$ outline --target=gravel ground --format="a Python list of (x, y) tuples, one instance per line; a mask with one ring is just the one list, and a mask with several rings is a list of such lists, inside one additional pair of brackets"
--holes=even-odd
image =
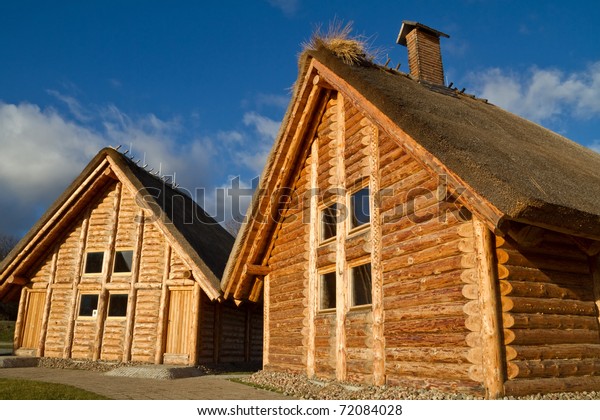
[[(376, 386), (363, 386), (356, 384), (341, 383), (329, 380), (310, 380), (305, 376), (278, 372), (260, 371), (244, 380), (251, 384), (271, 390), (281, 392), (285, 395), (293, 396), (302, 399), (337, 400), (448, 400), (466, 400), (481, 399), (467, 394), (457, 393), (447, 393), (429, 389), (412, 389), (396, 387)], [(600, 399), (600, 392), (581, 392), (573, 393), (539, 394), (516, 398), (511, 396), (504, 399), (562, 400)]]

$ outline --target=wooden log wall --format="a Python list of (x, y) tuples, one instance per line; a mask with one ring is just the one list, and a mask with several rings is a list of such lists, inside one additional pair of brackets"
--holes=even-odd
[(253, 362), (260, 363), (262, 359), (263, 316), (261, 304), (248, 304), (238, 307), (229, 301), (219, 303), (210, 301), (206, 295), (202, 293), (200, 326), (198, 345), (198, 363), (230, 363)]
[(458, 390), (483, 395), (484, 391), (481, 378), (473, 376), (466, 337), (471, 332), (466, 325), (467, 317), (463, 309), (470, 300), (463, 292), (476, 263), (472, 223), (469, 215), (459, 216), (459, 209), (446, 200), (446, 190), (438, 191), (439, 180), (435, 179), (396, 143), (382, 132), (379, 138), (381, 227), (382, 231), (383, 301), (385, 317), (384, 327), (387, 383), (391, 385), (418, 386), (430, 386), (452, 391)]
[[(370, 164), (369, 157), (372, 151), (371, 144), (374, 134), (372, 124), (347, 99), (344, 103), (344, 121), (343, 164), (345, 188), (347, 195), (365, 186), (369, 186), (370, 170)], [(359, 309), (349, 309), (344, 321), (345, 344), (345, 379), (356, 382), (373, 383), (373, 353), (372, 306)], [(349, 231), (343, 240), (345, 263), (343, 267), (346, 272), (346, 284), (342, 285), (349, 295), (350, 287), (349, 264), (354, 264), (358, 261), (371, 262), (372, 240), (371, 225), (356, 232)], [(348, 224), (337, 227), (348, 229)], [(347, 216), (351, 217), (349, 207)]]
[(159, 308), (161, 292), (160, 289), (139, 289), (137, 295), (137, 302), (135, 312), (135, 320), (134, 324), (131, 360), (140, 362), (153, 363), (155, 359), (157, 349), (155, 344), (157, 336)]
[(307, 197), (310, 187), (311, 163), (310, 156), (302, 167), (290, 193), (291, 197), (283, 213), (283, 222), (274, 239), (274, 246), (268, 261), (271, 271), (269, 278), (269, 330), (267, 347), (268, 359), (263, 368), (298, 373), (306, 372), (307, 345), (306, 338), (309, 334), (308, 317), (308, 257), (309, 227), (307, 215), (303, 212), (308, 210), (310, 197)]
[[(162, 362), (167, 328), (161, 324), (167, 318), (159, 313), (168, 311), (168, 289), (174, 287), (194, 289), (196, 282), (190, 269), (177, 252), (171, 250), (158, 226), (148, 218), (142, 223), (138, 223), (145, 214), (136, 204), (132, 191), (113, 182), (105, 187), (83, 210), (80, 217), (55, 241), (55, 245), (27, 275), (31, 281), (28, 290), (37, 289), (45, 292), (38, 311), (42, 326), (48, 326), (39, 336), (41, 341), (37, 351), (46, 357), (72, 357), (78, 359), (92, 359), (95, 355), (102, 360), (129, 360), (149, 363)], [(199, 335), (189, 338), (190, 357), (206, 362), (247, 361), (262, 360), (262, 314), (260, 305), (253, 306), (251, 311), (237, 308), (231, 303), (216, 305), (199, 289), (192, 295), (199, 303), (200, 313), (189, 312), (188, 317), (198, 316), (198, 321), (190, 320)], [(81, 293), (102, 294), (107, 305), (110, 293), (129, 294), (127, 317), (106, 317), (100, 325), (97, 318), (78, 317), (78, 306)], [(107, 254), (118, 250), (133, 250), (133, 273), (114, 274)], [(96, 275), (84, 275), (85, 251), (105, 251), (104, 273)], [(98, 334), (98, 324), (103, 330)]]
[(506, 393), (510, 395), (600, 389), (600, 336), (593, 275), (590, 264), (593, 257), (586, 255), (569, 236), (536, 228), (536, 236), (527, 238), (518, 234), (496, 239), (496, 252), (502, 299), (502, 315), (508, 379), (505, 384)]
[[(344, 122), (337, 122), (342, 114), (338, 110), (338, 98), (329, 99), (318, 127), (316, 135), (317, 149), (317, 185), (319, 197), (318, 203), (320, 207), (325, 203), (329, 205), (334, 201), (338, 203), (338, 211), (340, 211), (339, 204), (340, 199), (339, 194), (343, 194), (343, 191), (338, 191), (341, 185), (340, 167), (343, 149), (340, 149), (338, 134)], [(337, 316), (336, 311), (317, 311), (315, 318), (314, 341), (306, 344), (314, 347), (314, 374), (319, 377), (333, 379), (337, 378), (338, 362), (338, 339)], [(318, 271), (315, 281), (317, 285), (310, 292), (316, 295), (314, 301), (318, 308), (320, 275), (325, 272), (337, 271), (336, 265), (338, 256), (338, 249), (337, 238), (330, 239), (328, 245), (318, 246), (316, 262)], [(317, 240), (320, 244), (320, 228), (319, 211), (314, 221)]]

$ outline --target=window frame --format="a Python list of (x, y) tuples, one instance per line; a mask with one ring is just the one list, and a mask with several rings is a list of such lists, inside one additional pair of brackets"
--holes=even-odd
[[(85, 251), (83, 262), (82, 272), (82, 276), (89, 277), (93, 277), (102, 276), (105, 272), (105, 266), (106, 254), (107, 254), (106, 250), (90, 249)], [(99, 272), (94, 272), (90, 273), (86, 272), (88, 261), (88, 256), (91, 254), (102, 254), (102, 258), (101, 271)]]
[[(114, 256), (112, 264), (112, 270), (111, 274), (114, 276), (127, 276), (131, 275), (133, 271), (134, 259), (134, 250), (130, 248), (125, 248), (121, 249), (116, 249), (114, 253)], [(131, 254), (131, 267), (130, 271), (124, 272), (119, 271), (119, 272), (115, 271), (115, 267), (117, 263), (117, 255), (118, 253), (122, 253), (124, 252), (130, 252)]]
[[(369, 179), (358, 184), (352, 188), (348, 190), (346, 200), (346, 204), (348, 211), (347, 224), (347, 228), (348, 236), (352, 235), (356, 233), (364, 230), (370, 228), (372, 220), (371, 198), (371, 191)], [(368, 189), (368, 197), (369, 221), (363, 224), (357, 226), (353, 226), (354, 210), (352, 196), (364, 189)]]
[[(335, 241), (337, 237), (340, 226), (339, 219), (338, 221), (339, 216), (338, 211), (339, 203), (334, 200), (322, 204), (318, 210), (318, 232), (319, 246), (329, 244)], [(334, 206), (336, 207), (336, 211), (335, 234), (328, 238), (324, 239), (324, 225), (323, 221), (324, 211), (329, 208)]]
[[(109, 319), (125, 319), (127, 316), (128, 305), (129, 295), (128, 293), (124, 293), (121, 291), (116, 291), (113, 293), (109, 293), (106, 312), (106, 318)], [(111, 315), (111, 306), (112, 300), (114, 296), (124, 296), (125, 298), (125, 314), (123, 315)]]
[[(372, 270), (372, 263), (370, 257), (367, 259), (362, 259), (348, 264), (348, 310), (355, 310), (368, 309), (372, 307), (373, 301), (373, 292), (372, 277), (373, 279)], [(354, 302), (355, 293), (354, 278), (355, 269), (369, 264), (370, 268), (370, 280), (371, 278), (370, 298), (371, 302), (365, 304), (355, 305)]]
[[(337, 309), (337, 283), (338, 283), (336, 267), (335, 266), (326, 267), (318, 271), (317, 299), (317, 313), (322, 314), (335, 313)], [(325, 308), (321, 308), (322, 299), (324, 276), (329, 274), (333, 274), (335, 282), (334, 295), (336, 297), (335, 301), (335, 305), (333, 307)]]
[[(78, 299), (77, 304), (77, 319), (82, 320), (92, 320), (97, 319), (98, 315), (98, 309), (100, 298), (100, 293), (99, 289), (98, 291), (89, 291), (81, 292)], [(96, 296), (96, 308), (92, 310), (92, 315), (81, 315), (81, 308), (82, 300), (86, 296)]]

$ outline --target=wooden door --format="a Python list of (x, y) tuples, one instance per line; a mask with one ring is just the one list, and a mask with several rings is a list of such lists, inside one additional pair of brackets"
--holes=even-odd
[(27, 302), (25, 312), (25, 320), (22, 333), (22, 339), (20, 347), (28, 349), (37, 349), (39, 344), (44, 307), (45, 306), (46, 290), (40, 291), (28, 291)]
[(192, 329), (193, 323), (193, 288), (179, 288), (170, 290), (168, 313), (168, 320), (166, 341), (165, 348), (164, 363), (171, 364), (187, 364), (191, 350), (190, 345), (190, 338), (193, 333)]

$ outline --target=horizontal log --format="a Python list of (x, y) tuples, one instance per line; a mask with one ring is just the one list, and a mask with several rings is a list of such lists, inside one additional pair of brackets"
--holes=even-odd
[(516, 379), (505, 382), (504, 386), (506, 395), (517, 396), (521, 396), (533, 394), (544, 393), (574, 392), (585, 391), (600, 391), (600, 376), (584, 376), (582, 377), (550, 378), (526, 379)]
[(531, 247), (513, 244), (512, 242), (507, 242), (497, 247), (507, 250), (508, 253), (513, 252), (517, 252), (526, 256), (539, 257), (537, 258), (551, 257), (555, 256), (569, 258), (570, 260), (585, 261), (587, 260), (587, 255), (573, 243), (566, 243), (556, 244), (558, 243), (543, 242)]
[(402, 322), (406, 320), (421, 319), (425, 319), (437, 316), (446, 316), (450, 317), (455, 316), (462, 316), (464, 304), (460, 302), (449, 302), (442, 305), (436, 303), (434, 304), (425, 304), (409, 307), (400, 307), (393, 309), (386, 308), (385, 317), (385, 325), (391, 326), (396, 322)]
[(592, 344), (598, 344), (599, 338), (597, 330), (576, 329), (570, 330), (548, 329), (511, 329), (509, 330), (504, 330), (505, 344), (511, 344), (512, 346), (525, 345), (539, 345), (562, 344), (579, 344), (583, 343)]
[(407, 308), (429, 304), (438, 304), (441, 308), (446, 303), (453, 303), (464, 302), (465, 299), (462, 295), (462, 285), (441, 289), (436, 289), (424, 292), (415, 293), (393, 296), (384, 296), (384, 307), (386, 311), (402, 308)]
[(543, 282), (566, 286), (573, 286), (580, 287), (590, 282), (590, 275), (567, 273), (557, 271), (547, 270), (541, 270), (533, 268), (505, 265), (498, 265), (499, 271), (498, 269), (499, 278), (517, 281)]
[(501, 296), (502, 308), (503, 312), (524, 313), (553, 314), (562, 315), (570, 315), (593, 316), (597, 315), (597, 310), (595, 302), (591, 301), (581, 301), (577, 300), (532, 298), (505, 296)]
[(506, 348), (512, 348), (515, 354), (515, 358), (522, 360), (535, 360), (558, 359), (586, 359), (590, 358), (600, 359), (600, 343), (592, 344), (578, 344), (569, 343), (565, 344), (544, 344), (536, 346), (530, 345), (511, 345)]
[(462, 271), (456, 270), (435, 275), (419, 278), (411, 279), (400, 282), (389, 282), (384, 285), (384, 296), (391, 296), (399, 294), (413, 293), (462, 285)]
[(383, 240), (384, 246), (382, 249), (382, 254), (383, 258), (392, 258), (396, 256), (413, 253), (458, 240), (457, 247), (465, 246), (464, 240), (458, 235), (459, 225), (455, 225), (444, 228), (444, 225), (435, 220), (434, 222), (428, 221), (431, 232), (421, 230), (416, 237), (413, 228), (408, 229), (386, 236)]
[(554, 256), (551, 258), (535, 255), (524, 255), (517, 251), (504, 249), (497, 249), (496, 251), (498, 264), (509, 265), (531, 268), (536, 268), (542, 270), (550, 270), (568, 273), (579, 274), (590, 274), (588, 260), (583, 261), (565, 258), (561, 258)]
[(532, 314), (512, 313), (503, 313), (502, 315), (504, 328), (535, 329), (579, 329), (598, 330), (598, 321), (596, 317), (592, 316), (568, 315)]
[(386, 374), (386, 385), (391, 386), (397, 386), (412, 389), (435, 389), (446, 392), (453, 393), (464, 393), (470, 395), (484, 397), (485, 395), (485, 391), (481, 382), (473, 381), (469, 379), (463, 380), (435, 379), (431, 378), (417, 378), (400, 375), (391, 372)]
[(413, 279), (437, 275), (463, 268), (471, 268), (463, 266), (469, 265), (474, 262), (468, 259), (463, 255), (457, 255), (438, 260), (416, 265), (398, 270), (388, 272), (384, 272), (384, 284), (392, 282), (397, 282), (404, 281), (408, 279)]
[(456, 333), (396, 333), (393, 335), (389, 335), (385, 332), (386, 340), (386, 345), (388, 348), (399, 347), (458, 347), (467, 345), (465, 340), (466, 334), (461, 332)]
[(461, 254), (459, 247), (460, 239), (439, 244), (423, 250), (404, 255), (392, 257), (383, 253), (382, 258), (382, 265), (384, 272), (394, 271), (403, 268), (430, 262), (449, 257)]
[(567, 287), (551, 283), (522, 281), (510, 281), (511, 291), (511, 295), (520, 297), (543, 298), (548, 298), (569, 299), (590, 301), (594, 301), (594, 296), (591, 283), (587, 284), (581, 284), (580, 287), (567, 286)]
[[(380, 150), (380, 179), (387, 179), (391, 181), (389, 177), (389, 174), (394, 171), (400, 166), (407, 162), (411, 159), (400, 147), (396, 147), (388, 152)], [(384, 188), (388, 186), (388, 184), (379, 184)]]
[(467, 332), (465, 325), (465, 321), (466, 317), (464, 315), (457, 317), (437, 318), (425, 319), (405, 320), (399, 323), (388, 325), (386, 321), (385, 331), (386, 335), (392, 335), (398, 333), (412, 332), (419, 333), (455, 332)]
[[(397, 166), (397, 169), (381, 175), (380, 182), (380, 186), (383, 186), (393, 194), (386, 194), (389, 198), (393, 198), (395, 196), (405, 196), (408, 191), (422, 184), (431, 179), (431, 175), (423, 169), (419, 163), (414, 160), (407, 160), (401, 165)], [(393, 205), (397, 205), (398, 201), (396, 201), (396, 204), (390, 204)]]
[(470, 363), (438, 363), (429, 361), (419, 362), (405, 361), (407, 362), (390, 362), (386, 363), (386, 369), (393, 372), (397, 375), (426, 378), (450, 380), (455, 379), (463, 380), (469, 378), (468, 372), (471, 365)]
[(395, 361), (400, 362), (407, 361), (414, 361), (438, 363), (463, 363), (468, 362), (467, 355), (469, 350), (465, 347), (396, 347), (392, 348), (386, 349), (386, 362)]
[(558, 378), (589, 375), (596, 375), (600, 374), (600, 359), (583, 359), (579, 360), (569, 359), (548, 359), (546, 360), (514, 360), (509, 363), (516, 367), (517, 371), (515, 377), (520, 378), (529, 378), (552, 377)]

